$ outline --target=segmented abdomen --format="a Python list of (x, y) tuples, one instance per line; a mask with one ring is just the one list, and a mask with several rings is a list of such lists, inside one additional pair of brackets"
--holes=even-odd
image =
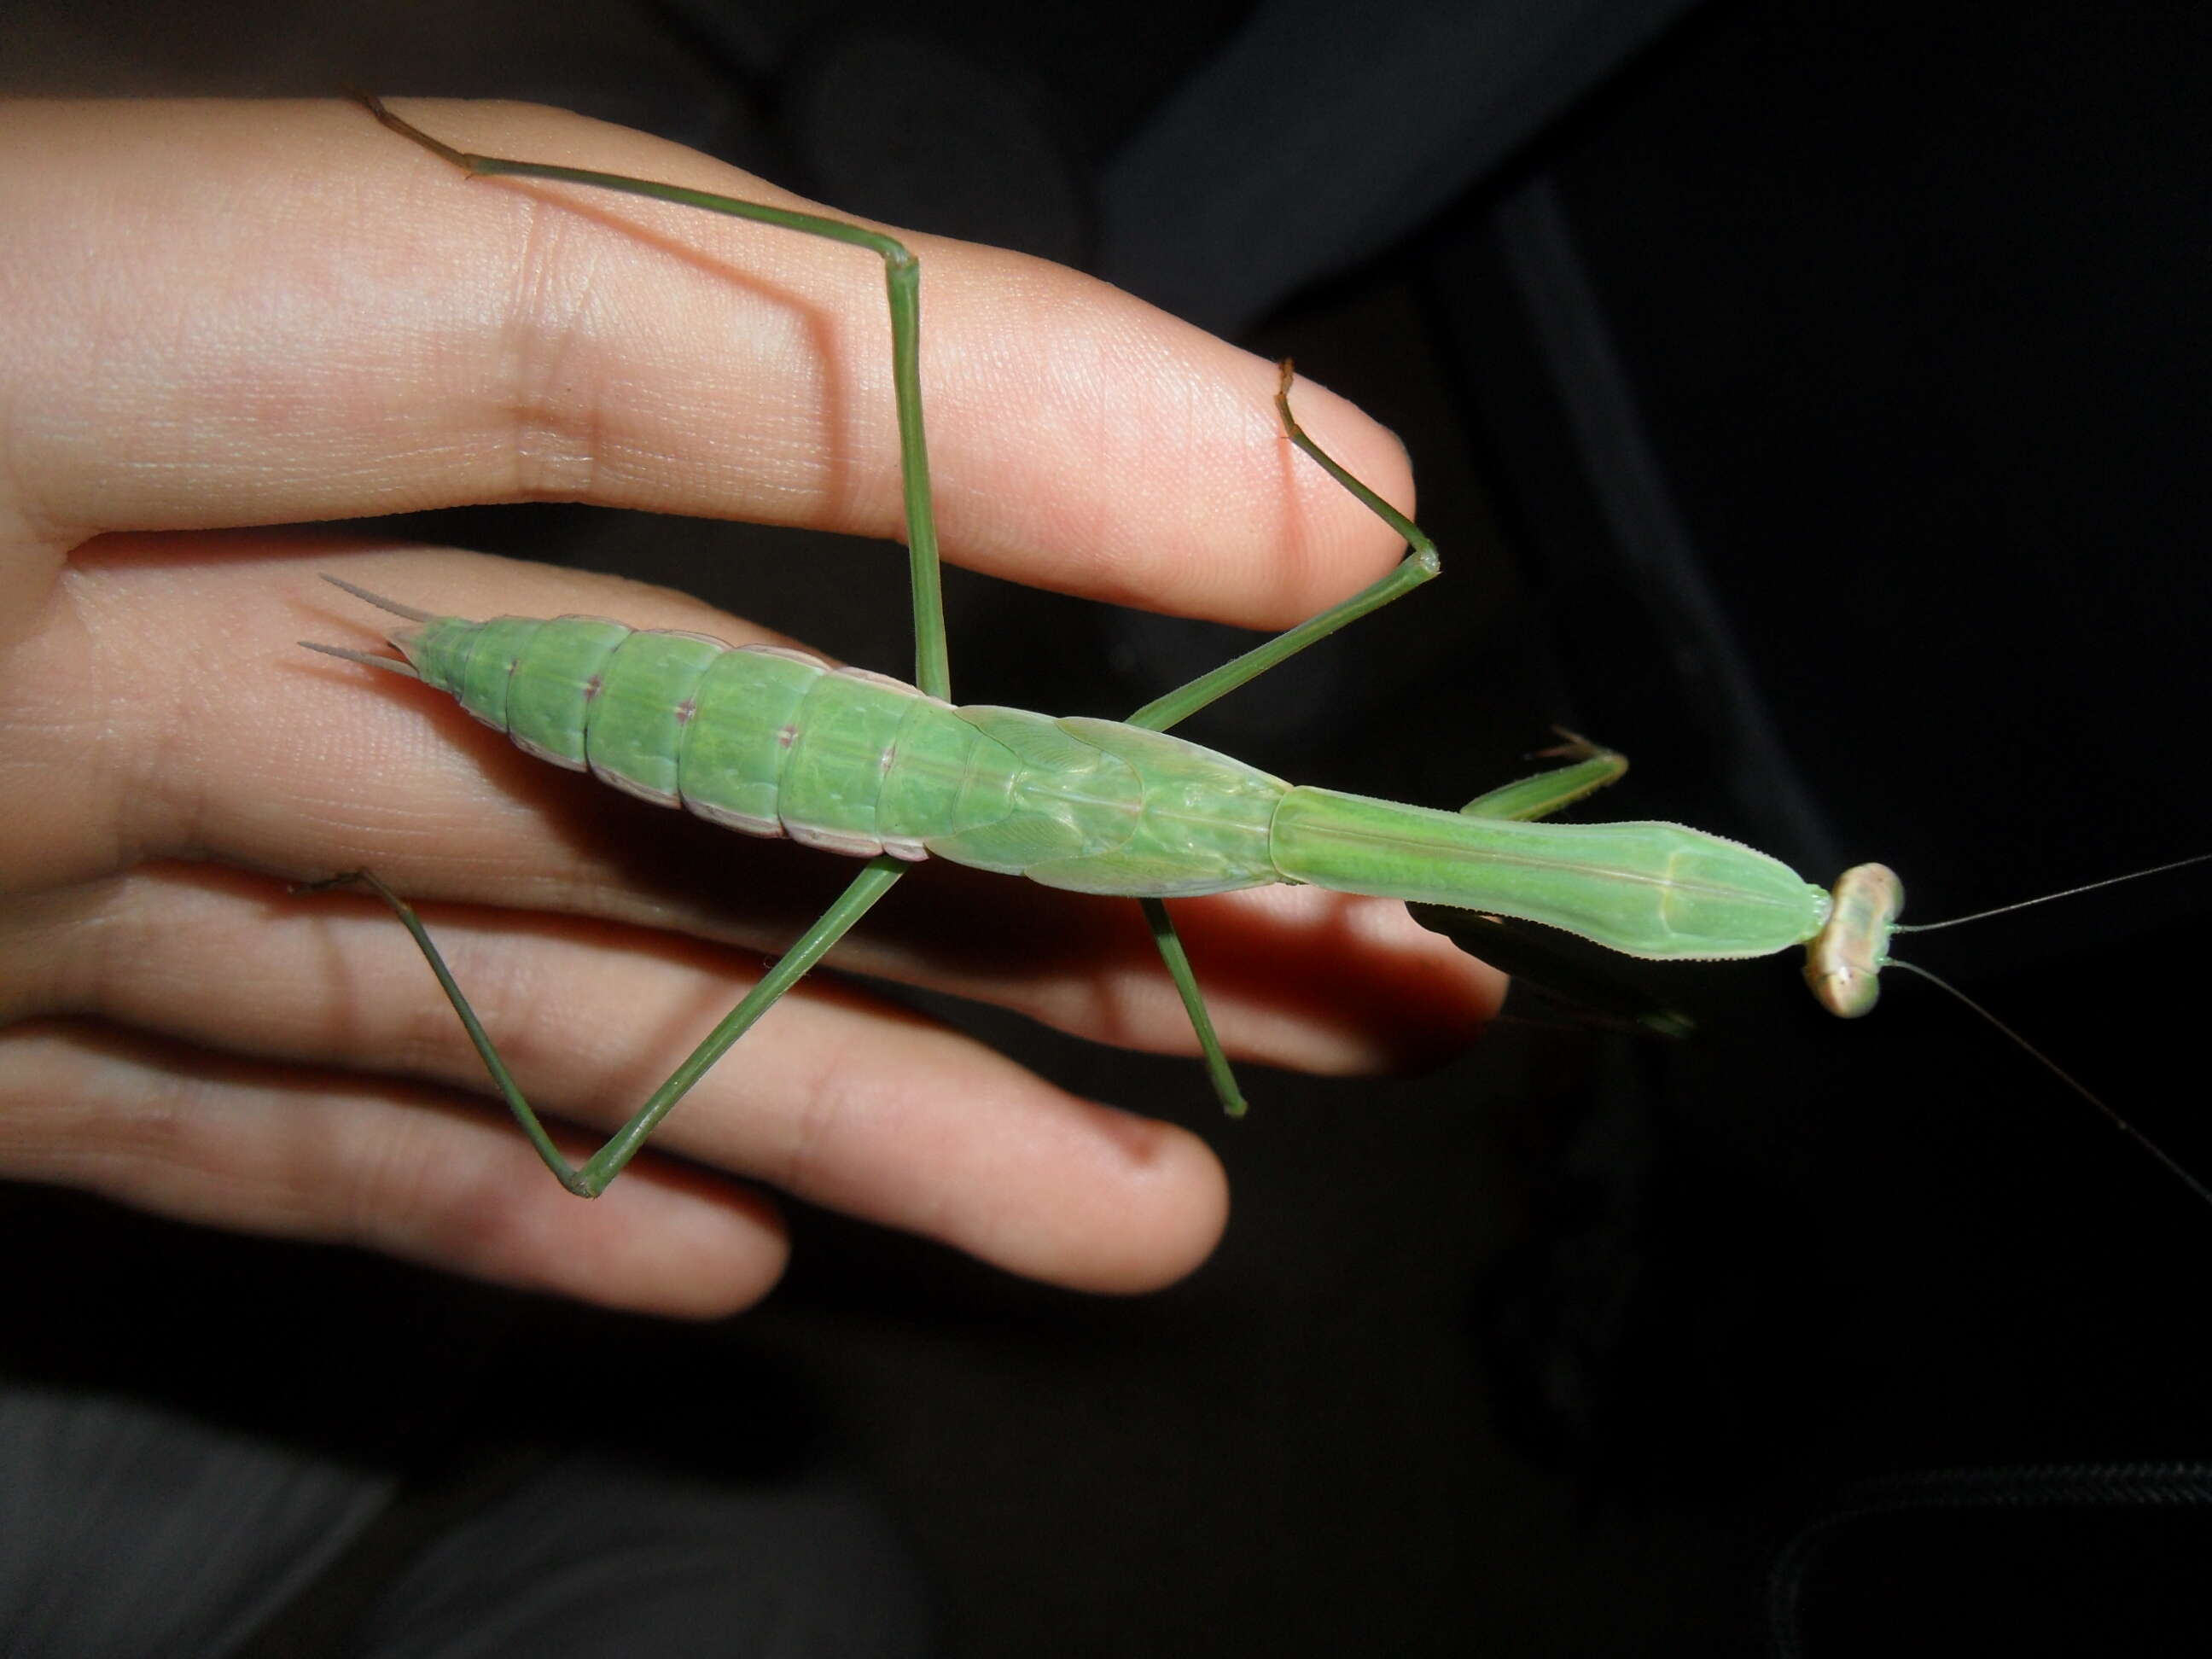
[(432, 618), (388, 633), (421, 677), (532, 753), (661, 805), (680, 806), (730, 828), (859, 856), (939, 857), (1074, 890), (1167, 897), (1217, 892), (1281, 880), (1272, 860), (1273, 812), (1290, 787), (1280, 780), (1184, 739), (1118, 723), (985, 706), (958, 708), (884, 675), (829, 665), (788, 647), (728, 645), (704, 635), (632, 629), (602, 618)]
[(836, 669), (805, 653), (775, 646), (732, 646), (700, 635), (635, 629), (603, 618), (437, 618), (392, 636), (425, 680), (455, 696), (471, 713), (536, 756), (599, 779), (650, 802), (684, 808), (729, 828), (860, 856), (927, 857), (922, 841), (1003, 813), (1010, 761), (947, 704), (889, 678), (854, 668)]

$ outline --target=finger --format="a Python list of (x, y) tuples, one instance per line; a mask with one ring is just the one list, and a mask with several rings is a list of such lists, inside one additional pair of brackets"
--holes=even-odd
[(716, 1318), (756, 1303), (780, 1277), (787, 1251), (774, 1209), (756, 1194), (658, 1158), (640, 1158), (625, 1179), (593, 1203), (560, 1189), (513, 1127), (438, 1092), (304, 1067), (258, 1064), (77, 1022), (40, 1022), (0, 1030), (0, 1166), (12, 1177), (76, 1187), (184, 1220), (289, 1237), (357, 1245), (502, 1284), (676, 1317)]
[[(815, 981), (784, 1000), (670, 1116), (654, 1144), (872, 1221), (928, 1236), (1016, 1273), (1090, 1291), (1155, 1289), (1197, 1266), (1218, 1237), (1226, 1199), (1218, 1163), (1188, 1132), (1074, 1098), (974, 1041), (852, 988)], [(48, 975), (30, 1012), (90, 1014), (253, 1058), (390, 1071), (443, 1087), (488, 1091), (482, 1065), (408, 937), (380, 902), (333, 893), (282, 901), (250, 878), (169, 868), (32, 905), (36, 930), (0, 936), (0, 962), (68, 963), (60, 981)], [(423, 917), (487, 1029), (539, 1109), (608, 1132), (618, 1125), (757, 979), (761, 961), (604, 925), (525, 921), (497, 912), (430, 910)]]
[[(39, 162), (1, 169), (0, 343), (12, 366), (0, 418), (12, 465), (0, 487), (0, 538), (58, 552), (100, 530), (187, 528), (336, 518), (465, 502), (558, 498), (897, 536), (902, 522), (882, 269), (866, 252), (786, 231), (574, 185), (466, 177), (345, 103), (21, 104), (0, 114), (0, 148)], [(1283, 441), (1272, 405), (1273, 368), (1091, 278), (1024, 256), (917, 236), (926, 276), (922, 364), (937, 496), (950, 556), (975, 568), (1096, 597), (1258, 625), (1287, 625), (1373, 578), (1395, 553), (1388, 532)], [(406, 115), (459, 147), (618, 172), (803, 207), (784, 191), (667, 143), (542, 107), (406, 100)], [(1398, 502), (1410, 501), (1403, 455), (1389, 434), (1318, 386), (1299, 389), (1300, 419), (1348, 466)]]
[[(149, 858), (205, 855), (307, 878), (368, 866), (414, 897), (450, 896), (616, 917), (781, 951), (850, 879), (850, 862), (784, 842), (763, 842), (642, 804), (525, 755), (434, 692), (295, 649), (303, 636), (374, 647), (374, 633), (349, 633), (363, 607), (312, 578), (312, 568), (336, 568), (372, 589), (468, 614), (616, 611), (630, 622), (744, 636), (743, 627), (696, 603), (633, 584), (471, 556), (420, 552), (310, 560), (271, 542), (199, 545), (188, 562), (143, 539), (89, 549), (70, 585), (73, 623), (21, 650), (1, 708), (22, 767), (43, 783), (24, 795), (0, 871), (16, 889), (92, 879)], [(1496, 1007), (1498, 978), (1389, 904), (1286, 889), (1176, 906), (1227, 1042), (1254, 1059), (1340, 1073), (1411, 1063), (1464, 1042)], [(1085, 1036), (1185, 1053), (1192, 1038), (1134, 908), (929, 862), (896, 890), (839, 961), (863, 970), (991, 999)]]

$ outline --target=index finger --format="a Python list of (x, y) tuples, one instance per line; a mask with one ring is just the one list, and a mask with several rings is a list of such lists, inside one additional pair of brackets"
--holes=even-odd
[[(894, 536), (902, 528), (881, 264), (861, 249), (569, 184), (467, 178), (345, 103), (23, 105), (0, 115), (0, 146), (40, 155), (40, 165), (0, 168), (0, 216), (13, 228), (0, 276), (0, 340), (13, 364), (0, 416), (15, 476), (0, 486), (0, 534), (51, 558), (99, 531), (225, 527), (492, 501), (557, 499)], [(922, 378), (945, 554), (971, 568), (1083, 595), (1265, 627), (1293, 623), (1379, 574), (1396, 550), (1389, 532), (1284, 443), (1272, 408), (1273, 367), (1091, 278), (1025, 256), (915, 235), (923, 275)], [(666, 142), (538, 106), (407, 100), (407, 118), (459, 148), (661, 179), (804, 209), (799, 198)], [(1319, 387), (1306, 387), (1299, 412), (1321, 443), (1395, 501), (1409, 501), (1404, 457), (1389, 434)]]

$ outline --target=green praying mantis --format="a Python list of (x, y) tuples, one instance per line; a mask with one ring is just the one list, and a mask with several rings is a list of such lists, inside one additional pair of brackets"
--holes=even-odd
[(1245, 1109), (1165, 901), (1286, 881), (1547, 923), (1626, 955), (1660, 960), (1751, 958), (1806, 946), (1806, 977), (1821, 1006), (1848, 1018), (1872, 1009), (1904, 896), (1897, 877), (1880, 864), (1856, 866), (1825, 890), (1748, 846), (1674, 823), (1541, 822), (1620, 775), (1620, 757), (1575, 739), (1560, 766), (1448, 811), (1295, 785), (1169, 732), (1196, 711), (1437, 575), (1441, 561), (1420, 529), (1322, 451), (1297, 424), (1285, 362), (1274, 402), (1286, 438), (1405, 540), (1407, 556), (1371, 586), (1116, 722), (951, 703), (919, 368), (919, 264), (896, 239), (843, 222), (653, 181), (459, 151), (364, 97), (378, 121), (470, 174), (520, 176), (627, 192), (842, 242), (878, 256), (885, 266), (915, 643), (912, 685), (776, 647), (742, 647), (590, 617), (455, 619), (337, 583), (400, 619), (387, 633), (398, 659), (317, 643), (309, 647), (430, 684), (538, 757), (747, 834), (773, 836), (868, 860), (847, 889), (597, 1152), (574, 1164), (556, 1146), (409, 904), (370, 873), (350, 873), (391, 904), (422, 951), (518, 1124), (566, 1188), (585, 1197), (603, 1192), (703, 1074), (875, 905), (915, 861), (934, 856), (1075, 891), (1135, 896), (1191, 1021), (1214, 1091), (1232, 1115)]

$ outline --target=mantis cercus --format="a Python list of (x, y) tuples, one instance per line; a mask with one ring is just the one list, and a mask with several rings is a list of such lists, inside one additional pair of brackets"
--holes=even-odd
[(1455, 813), (1293, 785), (1165, 732), (1188, 715), (1438, 574), (1437, 552), (1417, 526), (1340, 467), (1298, 428), (1286, 362), (1275, 401), (1288, 439), (1407, 540), (1407, 558), (1372, 586), (1115, 723), (951, 704), (919, 372), (919, 265), (904, 246), (863, 227), (662, 183), (455, 150), (366, 99), (383, 125), (472, 174), (521, 176), (623, 191), (845, 242), (880, 257), (886, 267), (916, 646), (914, 686), (769, 647), (738, 647), (590, 618), (464, 622), (339, 585), (405, 620), (388, 635), (405, 661), (325, 645), (311, 647), (428, 682), (536, 755), (750, 834), (779, 836), (870, 860), (849, 887), (614, 1135), (580, 1166), (559, 1153), (409, 906), (370, 875), (356, 876), (391, 902), (425, 955), (519, 1124), (566, 1188), (586, 1197), (605, 1190), (681, 1097), (921, 858), (934, 855), (1070, 890), (1137, 896), (1191, 1020), (1217, 1094), (1233, 1114), (1243, 1106), (1164, 900), (1280, 882), (1467, 908), (1553, 925), (1632, 957), (1708, 959), (1755, 957), (1806, 945), (1808, 979), (1822, 1006), (1847, 1018), (1871, 1009), (1903, 896), (1897, 878), (1879, 864), (1855, 866), (1825, 891), (1761, 852), (1670, 823), (1551, 825), (1536, 822), (1609, 782), (1624, 769), (1619, 756), (1577, 742), (1564, 767), (1486, 794)]

